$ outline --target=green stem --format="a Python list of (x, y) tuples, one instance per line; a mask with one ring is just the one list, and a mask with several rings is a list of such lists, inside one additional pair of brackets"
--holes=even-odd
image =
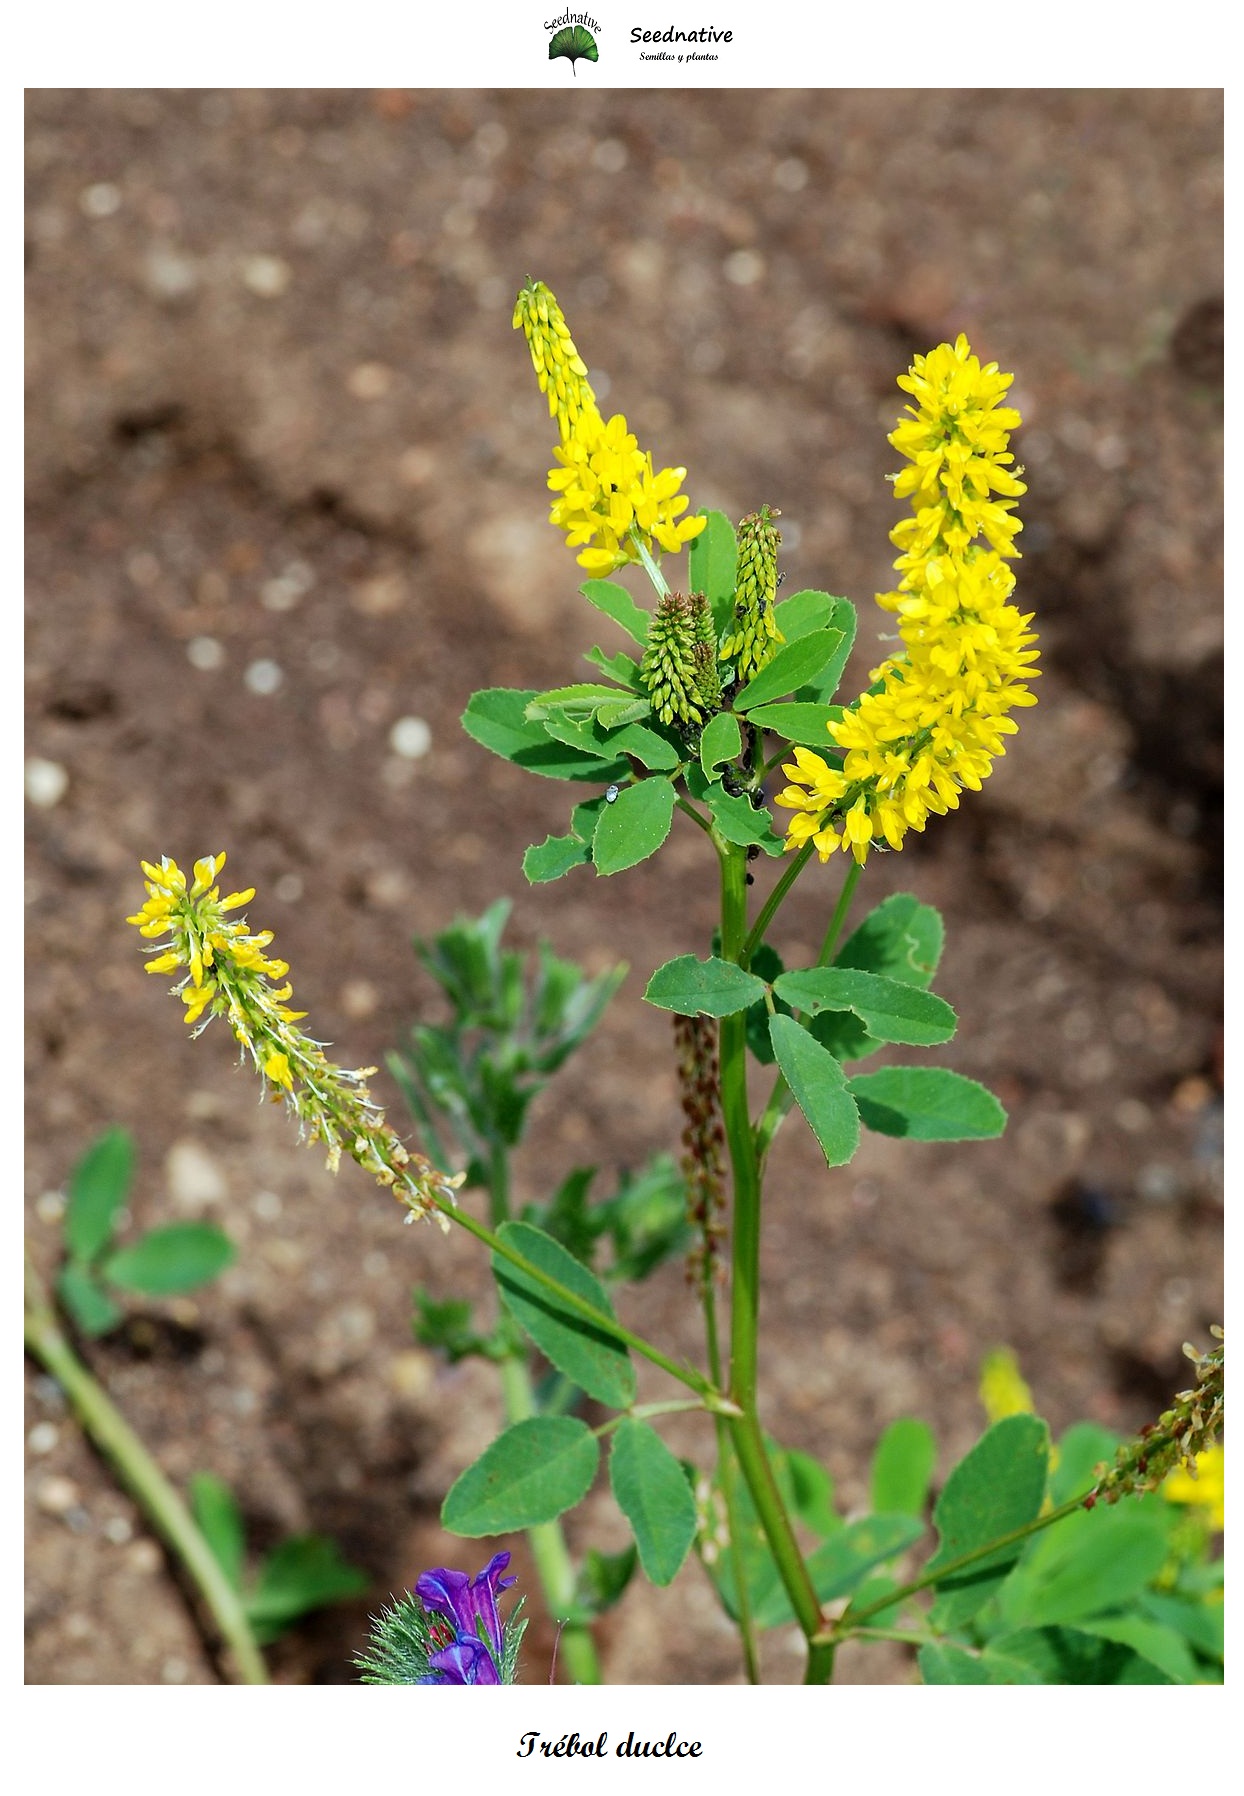
[(857, 1625), (873, 1615), (889, 1610), (923, 1590), (944, 1582), (979, 1561), (1011, 1545), (1018, 1544), (1081, 1508), (1091, 1491), (1087, 1490), (1080, 1495), (1045, 1513), (1031, 1522), (1002, 1535), (915, 1579), (856, 1612), (847, 1611), (834, 1626), (823, 1631), (820, 1639), (830, 1642), (844, 1639), (856, 1630)]
[(137, 1435), (77, 1355), (60, 1326), (43, 1283), (28, 1259), (26, 1264), (25, 1343), (27, 1351), (59, 1383), (89, 1440), (111, 1463), (122, 1482), (185, 1569), (207, 1607), (232, 1658), (238, 1682), (255, 1685), (269, 1682), (264, 1660), (249, 1623), (240, 1593), (229, 1581), (186, 1505)]
[(783, 874), (769, 895), (743, 945), (745, 964), (749, 962), (756, 949), (764, 939), (778, 909), (815, 850), (815, 844), (809, 840), (788, 863)]
[[(759, 1168), (753, 1140), (747, 1093), (745, 1016), (741, 1013), (722, 1018), (719, 1037), (723, 1120), (733, 1169), (734, 1203), (732, 1247), (731, 1395), (741, 1413), (728, 1423), (731, 1439), (771, 1551), (801, 1628), (810, 1644), (806, 1682), (827, 1683), (832, 1676), (833, 1643), (813, 1643), (823, 1624), (821, 1610), (772, 1471), (757, 1415), (760, 1206)], [(721, 958), (744, 966), (747, 931), (746, 852), (718, 839), (722, 884)]]
[[(775, 1134), (791, 1108), (793, 1096), (783, 1075), (779, 1071), (764, 1112), (755, 1130), (755, 1149), (762, 1168)], [(853, 860), (842, 887), (815, 965), (820, 967), (830, 965), (863, 869), (861, 864)]]
[(434, 1205), (437, 1212), (481, 1241), (495, 1253), (559, 1299), (560, 1305), (580, 1315), (601, 1331), (617, 1339), (701, 1396), (707, 1409), (715, 1413), (734, 1414), (734, 1407), (730, 1399), (694, 1368), (682, 1366), (651, 1343), (622, 1326), (613, 1318), (536, 1266), (499, 1238), (497, 1234), (452, 1202), (438, 1199)]
[(671, 590), (638, 531), (633, 527), (629, 534), (631, 540), (637, 551), (639, 561), (647, 574), (654, 588), (660, 597), (668, 596)]
[[(564, 1624), (560, 1643), (573, 1683), (583, 1685), (600, 1685), (603, 1680), (589, 1621), (574, 1618), (576, 1576), (573, 1564), (559, 1520), (529, 1526), (526, 1533), (549, 1615)], [(520, 1351), (500, 1361), (500, 1374), (506, 1419), (512, 1425), (536, 1415), (537, 1407), (531, 1373), (525, 1354)], [(503, 1142), (493, 1142), (490, 1158), (489, 1194), (491, 1218), (495, 1228), (510, 1218), (509, 1179), (509, 1157)]]
[(711, 824), (689, 801), (680, 795), (676, 797), (676, 807), (689, 817), (704, 832), (711, 835)]

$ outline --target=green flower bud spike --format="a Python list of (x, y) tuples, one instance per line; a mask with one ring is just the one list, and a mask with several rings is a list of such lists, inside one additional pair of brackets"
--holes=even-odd
[(713, 710), (720, 708), (720, 682), (715, 663), (711, 613), (703, 594), (688, 596), (674, 593), (661, 598), (651, 622), (647, 646), (641, 662), (641, 676), (650, 695), (655, 714), (663, 722), (698, 728)]
[(773, 607), (778, 584), (777, 551), (782, 538), (770, 520), (781, 514), (764, 505), (740, 521), (738, 529), (738, 576), (735, 594), (734, 628), (721, 645), (721, 659), (736, 661), (736, 677), (741, 683), (750, 680), (766, 665), (784, 639), (776, 624)]

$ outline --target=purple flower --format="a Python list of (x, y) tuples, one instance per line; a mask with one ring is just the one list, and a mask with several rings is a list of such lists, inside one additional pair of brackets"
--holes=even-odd
[(452, 1634), (438, 1623), (432, 1629), (440, 1648), (428, 1658), (429, 1675), (419, 1681), (432, 1684), (492, 1685), (501, 1684), (504, 1658), (504, 1629), (495, 1600), (500, 1592), (517, 1583), (517, 1577), (501, 1578), (512, 1557), (508, 1551), (496, 1554), (472, 1580), (465, 1572), (439, 1567), (422, 1574), (414, 1587), (428, 1614), (443, 1617), (452, 1626)]

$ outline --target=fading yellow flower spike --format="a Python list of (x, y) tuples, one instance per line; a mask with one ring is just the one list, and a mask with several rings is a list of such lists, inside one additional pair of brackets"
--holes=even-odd
[(979, 1384), (979, 1395), (990, 1425), (1015, 1414), (1034, 1413), (1032, 1392), (1021, 1374), (1016, 1354), (1009, 1347), (999, 1347), (987, 1354), (982, 1362)]
[(1222, 1533), (1225, 1522), (1224, 1449), (1220, 1444), (1196, 1454), (1191, 1466), (1180, 1465), (1170, 1472), (1161, 1486), (1161, 1492), (1166, 1501), (1187, 1506), (1200, 1512), (1210, 1533)]
[(680, 489), (687, 472), (682, 466), (655, 471), (651, 454), (641, 450), (622, 413), (603, 419), (581, 358), (555, 298), (542, 282), (529, 282), (518, 295), (512, 324), (524, 331), (540, 387), (548, 396), (550, 415), (558, 421), (560, 442), (553, 452), (559, 465), (549, 472), (548, 487), (555, 494), (549, 520), (565, 534), (569, 545), (579, 550), (578, 563), (594, 576), (604, 576), (654, 550), (676, 554), (706, 528), (706, 517), (683, 517), (691, 501)]
[(1020, 421), (1018, 412), (1000, 405), (1014, 377), (982, 365), (963, 336), (917, 358), (898, 384), (917, 401), (887, 440), (912, 464), (894, 477), (895, 495), (909, 499), (913, 513), (890, 533), (899, 550), (897, 588), (876, 598), (880, 607), (897, 615), (904, 648), (871, 672), (879, 691), (865, 693), (826, 729), (838, 752), (832, 764), (802, 749), (784, 769), (793, 782), (774, 801), (796, 813), (786, 830), (788, 850), (812, 840), (823, 862), (836, 850), (850, 851), (862, 865), (873, 843), (900, 849), (909, 830), (923, 831), (929, 816), (956, 809), (962, 789), (978, 790), (1017, 727), (1008, 712), (1037, 702), (1023, 681), (1038, 675), (1031, 620), (1008, 602), (1016, 582), (1007, 561), (1016, 557), (1014, 506), (1026, 488), (1011, 469), (1008, 434)]
[(430, 1215), (442, 1201), (451, 1201), (465, 1174), (446, 1177), (420, 1155), (405, 1149), (363, 1083), (376, 1068), (344, 1069), (328, 1062), (320, 1046), (295, 1026), (306, 1013), (286, 1007), (293, 988), (284, 982), (288, 964), (265, 954), (273, 932), (250, 933), (244, 919), (226, 915), (254, 898), (254, 887), (222, 898), (215, 879), (226, 858), (223, 853), (196, 861), (190, 885), (177, 863), (165, 857), (157, 864), (142, 862), (148, 896), (141, 909), (127, 919), (147, 939), (158, 939), (146, 971), (161, 974), (185, 970), (173, 989), (185, 1004), (185, 1019), (199, 1035), (215, 1015), (225, 1017), (245, 1059), (248, 1055), (274, 1100), (283, 1099), (310, 1139), (327, 1145), (329, 1168), (336, 1171), (343, 1149), (409, 1208), (412, 1217)]

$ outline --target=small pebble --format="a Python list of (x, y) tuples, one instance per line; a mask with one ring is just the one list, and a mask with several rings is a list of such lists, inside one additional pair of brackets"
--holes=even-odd
[(427, 754), (431, 745), (431, 730), (424, 719), (413, 716), (405, 716), (394, 722), (389, 734), (389, 743), (394, 752), (405, 759), (416, 760)]
[(219, 668), (225, 661), (225, 650), (218, 640), (210, 636), (200, 635), (190, 639), (186, 648), (187, 657), (193, 667), (201, 671), (211, 671)]
[(122, 206), (122, 194), (115, 184), (108, 182), (97, 182), (83, 189), (79, 197), (79, 206), (85, 216), (94, 219), (103, 219), (114, 215)]
[(288, 289), (292, 278), (292, 272), (287, 263), (277, 256), (259, 253), (243, 260), (241, 270), (243, 283), (250, 292), (258, 297), (268, 299), (279, 297)]
[(244, 676), (245, 685), (253, 693), (260, 696), (268, 696), (276, 692), (282, 684), (284, 679), (283, 671), (277, 663), (268, 659), (259, 659), (249, 665)]
[(754, 284), (762, 278), (765, 272), (764, 258), (757, 252), (745, 248), (727, 255), (723, 264), (723, 271), (727, 280), (733, 285), (746, 286)]
[(165, 1158), (165, 1171), (169, 1192), (175, 1204), (184, 1211), (195, 1212), (222, 1202), (227, 1194), (227, 1184), (217, 1162), (197, 1141), (187, 1139), (174, 1143)]
[(25, 763), (25, 790), (28, 800), (34, 805), (41, 808), (50, 808), (58, 804), (66, 792), (69, 781), (67, 770), (59, 763), (38, 757), (32, 757)]
[(68, 1478), (58, 1475), (53, 1475), (44, 1480), (39, 1487), (36, 1498), (39, 1509), (46, 1515), (65, 1517), (80, 1504), (80, 1493), (76, 1484)]
[(28, 1447), (32, 1453), (40, 1455), (50, 1452), (56, 1445), (60, 1437), (60, 1431), (56, 1425), (48, 1421), (43, 1421), (33, 1427), (28, 1436)]

